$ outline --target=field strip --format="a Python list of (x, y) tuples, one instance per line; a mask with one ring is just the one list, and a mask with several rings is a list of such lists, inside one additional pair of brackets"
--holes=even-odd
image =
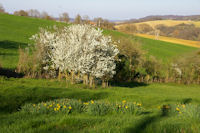
[[(178, 39), (169, 37), (159, 36), (158, 40), (163, 41), (174, 43), (187, 46), (193, 47), (200, 48), (200, 42), (198, 41), (194, 41), (188, 40)], [(140, 34), (134, 34), (137, 36), (146, 38), (153, 39), (155, 40), (155, 36), (154, 35)]]
[(156, 28), (154, 27), (158, 25), (163, 25), (171, 27), (171, 26), (175, 26), (181, 24), (193, 24), (197, 27), (200, 27), (200, 21), (196, 21), (182, 20), (158, 20), (156, 21), (149, 21), (136, 23), (120, 24), (116, 25), (115, 28), (117, 29), (121, 29), (119, 28), (124, 27), (128, 25), (134, 25), (138, 27), (140, 24), (147, 24), (151, 26), (152, 28)]

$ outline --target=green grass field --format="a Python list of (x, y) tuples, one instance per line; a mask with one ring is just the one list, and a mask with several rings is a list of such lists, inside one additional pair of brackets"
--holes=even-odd
[[(0, 133), (19, 133), (23, 132), (28, 133), (54, 133), (89, 132), (106, 133), (111, 132), (115, 133), (119, 132), (136, 133), (158, 133), (162, 132), (167, 133), (182, 133), (191, 132), (196, 133), (200, 132), (200, 109), (199, 105), (200, 101), (200, 85), (159, 84), (128, 83), (124, 84), (116, 83), (105, 89), (100, 87), (94, 89), (90, 89), (81, 84), (72, 85), (63, 81), (58, 81), (54, 79), (49, 80), (45, 79), (8, 78), (7, 78), (0, 75)], [(7, 15), (0, 14), (0, 62), (5, 70), (6, 68), (15, 69), (18, 61), (18, 47), (26, 47), (29, 42), (28, 38), (37, 32), (39, 27), (51, 26), (55, 24), (60, 25), (64, 25), (52, 21)], [(141, 43), (143, 48), (148, 51), (148, 55), (153, 55), (156, 57), (165, 61), (170, 60), (178, 56), (182, 56), (189, 53), (198, 50), (195, 48), (154, 40), (141, 38), (137, 38)], [(58, 101), (63, 99), (71, 99), (71, 103), (63, 102), (61, 108), (64, 111), (54, 111), (48, 112), (49, 108), (45, 107), (48, 102), (52, 102), (56, 105)], [(130, 36), (119, 32), (107, 30), (103, 32), (107, 35), (121, 36), (130, 37)], [(130, 110), (131, 106), (127, 103), (135, 104), (135, 102), (141, 104), (140, 108), (138, 104), (134, 105), (139, 107)], [(72, 108), (71, 110), (64, 110), (64, 104), (71, 104)], [(84, 106), (85, 107), (83, 111), (77, 112), (76, 108)], [(76, 105), (76, 101), (81, 101), (80, 105)], [(120, 108), (121, 112), (113, 111)], [(90, 105), (83, 105), (88, 102)], [(32, 109), (36, 111), (28, 112)], [(137, 108), (139, 113), (132, 113), (137, 111)], [(111, 110), (104, 114), (107, 110)], [(94, 104), (89, 102), (94, 101)], [(121, 103), (119, 108), (118, 103)]]
[[(158, 108), (168, 104), (171, 106), (178, 104), (189, 103), (193, 105), (199, 104), (200, 100), (199, 94), (200, 92), (200, 86), (196, 85), (186, 86), (187, 85), (165, 84), (152, 84), (148, 85), (142, 84), (119, 84), (109, 88), (105, 89), (100, 88), (92, 90), (87, 88), (80, 84), (78, 85), (67, 85), (65, 81), (61, 82), (54, 80), (30, 79), (5, 79), (1, 78), (0, 83), (0, 108), (1, 112), (0, 119), (0, 129), (3, 133), (14, 132), (100, 132), (149, 132), (155, 133), (165, 130), (169, 132), (192, 130), (189, 126), (197, 126), (194, 128), (199, 128), (200, 124), (193, 120), (193, 118), (187, 117), (188, 121), (179, 118), (184, 116), (181, 116), (177, 113), (169, 114), (169, 116), (162, 116), (162, 111)], [(65, 98), (79, 100), (86, 102), (92, 100), (105, 103), (113, 103), (120, 102), (124, 100), (131, 103), (136, 102), (142, 104), (143, 112), (137, 115), (118, 113), (120, 114), (94, 115), (83, 113), (76, 113), (76, 112), (69, 114), (61, 112), (53, 113), (35, 113), (29, 114), (21, 111), (20, 108), (26, 103), (37, 104), (41, 102), (51, 101), (62, 98)], [(190, 112), (193, 116), (195, 112)], [(187, 125), (185, 129), (183, 125)]]
[(44, 27), (56, 25), (64, 25), (63, 23), (59, 23), (52, 21), (45, 20), (32, 18), (22, 17), (10, 15), (2, 14), (0, 12), (0, 61), (4, 68), (10, 68), (14, 69), (16, 67), (18, 60), (18, 49), (19, 47), (23, 48), (27, 46), (27, 45), (32, 42), (28, 39), (33, 35), (35, 34), (39, 31), (39, 27)]

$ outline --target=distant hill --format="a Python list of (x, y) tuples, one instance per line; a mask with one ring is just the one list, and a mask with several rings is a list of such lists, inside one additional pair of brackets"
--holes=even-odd
[(200, 21), (200, 15), (191, 15), (187, 16), (173, 15), (150, 15), (152, 16), (143, 17), (145, 18), (135, 19), (131, 19), (123, 22), (126, 23), (133, 23), (144, 22), (148, 21), (163, 20), (189, 20), (196, 21)]

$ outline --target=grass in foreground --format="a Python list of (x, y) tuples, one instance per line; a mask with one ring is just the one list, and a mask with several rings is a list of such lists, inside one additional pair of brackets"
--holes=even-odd
[[(198, 110), (198, 105), (200, 101), (199, 95), (200, 91), (200, 87), (197, 85), (192, 85), (188, 86), (184, 85), (168, 84), (154, 84), (148, 85), (131, 83), (133, 84), (118, 84), (106, 89), (101, 88), (95, 89), (88, 89), (84, 86), (80, 84), (74, 85), (67, 84), (65, 81), (59, 82), (55, 80), (28, 79), (0, 78), (0, 129), (3, 133), (16, 132), (85, 132), (153, 132), (164, 132), (165, 130), (168, 132), (200, 132), (198, 121), (199, 123)], [(103, 114), (95, 113), (95, 111), (106, 111), (95, 103), (115, 103), (113, 104), (119, 103), (124, 104), (124, 99), (126, 103), (131, 103), (135, 102), (140, 103), (143, 109), (141, 113), (133, 115), (128, 112), (126, 113), (113, 113)], [(59, 101), (60, 109), (64, 109), (63, 103), (66, 104), (66, 113), (57, 111), (57, 112), (42, 112), (36, 108), (36, 112), (29, 113), (27, 110), (40, 106), (41, 110), (43, 106), (46, 108), (53, 102), (57, 108)], [(75, 101), (79, 102), (80, 98), (83, 103), (79, 105), (91, 106), (90, 110), (94, 113), (79, 113), (73, 110), (78, 106)], [(172, 112), (167, 110), (162, 109), (163, 105), (171, 106)], [(65, 101), (59, 100), (64, 98), (73, 99), (67, 104)], [(69, 109), (70, 105), (73, 112), (69, 113)], [(177, 106), (183, 114), (182, 116), (177, 109)], [(182, 107), (185, 104), (186, 109)], [(188, 113), (193, 115), (188, 116)], [(94, 101), (95, 106), (92, 105)], [(110, 104), (108, 108), (112, 107)]]

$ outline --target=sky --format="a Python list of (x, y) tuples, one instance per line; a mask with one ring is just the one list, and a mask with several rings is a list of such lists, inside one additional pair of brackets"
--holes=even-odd
[(200, 0), (0, 0), (0, 2), (3, 6), (7, 12), (12, 13), (17, 10), (21, 10), (21, 9), (25, 10), (32, 9), (37, 9), (42, 12), (42, 11), (46, 11), (47, 12), (51, 15), (55, 17), (58, 17), (60, 13), (67, 12), (71, 18), (74, 18), (78, 13), (82, 16), (87, 15), (92, 19), (95, 17), (102, 17), (111, 20), (120, 20), (137, 18), (141, 18), (150, 15), (200, 15)]

